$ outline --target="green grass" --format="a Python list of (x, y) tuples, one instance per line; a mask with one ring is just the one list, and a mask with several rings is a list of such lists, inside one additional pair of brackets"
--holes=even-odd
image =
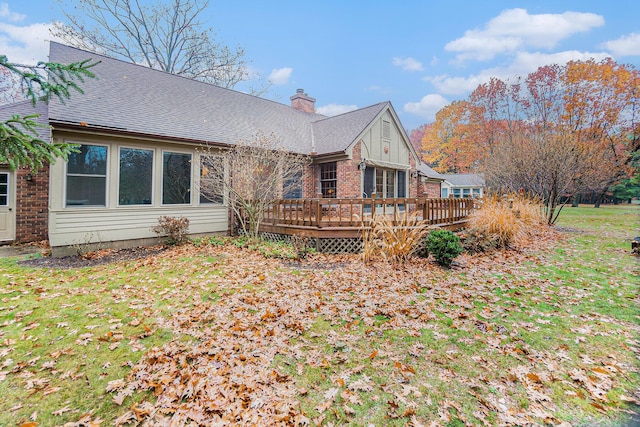
[(553, 424), (567, 421), (573, 425), (625, 425), (629, 400), (640, 388), (637, 360), (639, 323), (638, 258), (630, 255), (629, 238), (639, 234), (638, 206), (564, 208), (559, 225), (567, 230), (540, 251), (503, 252), (474, 256), (463, 255), (453, 269), (442, 269), (426, 260), (416, 260), (397, 270), (386, 265), (364, 266), (357, 257), (313, 256), (314, 267), (325, 265), (326, 269), (289, 268), (286, 263), (228, 241), (173, 248), (159, 257), (85, 269), (45, 270), (19, 266), (14, 259), (0, 259), (0, 420), (0, 425), (19, 425), (34, 417), (41, 427), (78, 421), (85, 413), (109, 426), (136, 402), (155, 402), (152, 393), (136, 390), (119, 405), (105, 389), (109, 381), (125, 379), (150, 348), (180, 344), (192, 349), (202, 344), (221, 352), (229, 348), (228, 358), (277, 349), (276, 355), (258, 368), (258, 372), (277, 369), (297, 392), (295, 410), (316, 424), (405, 426), (408, 422), (443, 425), (499, 425), (513, 415), (516, 423), (545, 423), (544, 410)]

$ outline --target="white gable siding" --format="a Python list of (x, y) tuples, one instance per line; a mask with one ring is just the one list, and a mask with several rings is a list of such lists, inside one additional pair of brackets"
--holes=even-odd
[[(385, 111), (363, 136), (362, 140), (361, 157), (364, 159), (384, 162), (401, 165), (410, 165), (410, 150), (404, 140), (403, 135), (389, 111)], [(389, 125), (385, 130), (385, 123)]]

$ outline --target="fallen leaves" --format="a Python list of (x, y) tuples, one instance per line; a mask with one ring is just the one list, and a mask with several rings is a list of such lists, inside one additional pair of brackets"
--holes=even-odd
[[(98, 301), (87, 311), (91, 324), (79, 326), (69, 318), (52, 318), (48, 329), (68, 339), (63, 347), (29, 356), (15, 355), (20, 337), (0, 335), (0, 381), (20, 379), (20, 385), (45, 398), (60, 392), (57, 380), (99, 383), (86, 377), (86, 366), (60, 367), (69, 359), (77, 360), (94, 349), (112, 356), (126, 350), (135, 356), (124, 366), (128, 374), (118, 378), (99, 372), (114, 414), (108, 424), (277, 425), (344, 424), (361, 422), (364, 414), (376, 413), (379, 419), (413, 426), (449, 423), (524, 425), (563, 423), (555, 417), (558, 389), (569, 403), (573, 399), (587, 402), (596, 411), (610, 412), (621, 402), (635, 402), (629, 389), (614, 402), (621, 378), (629, 375), (629, 367), (612, 357), (600, 358), (588, 351), (590, 336), (607, 332), (602, 325), (618, 327), (620, 320), (598, 314), (574, 315), (562, 300), (576, 307), (592, 294), (586, 288), (576, 292), (513, 266), (534, 260), (525, 253), (479, 257), (461, 256), (459, 267), (446, 273), (417, 262), (399, 271), (388, 266), (364, 267), (356, 258), (315, 256), (312, 269), (293, 269), (283, 263), (229, 247), (198, 249), (183, 247), (165, 252), (162, 257), (136, 261), (133, 268), (143, 274), (115, 286), (102, 277), (103, 298), (128, 310), (126, 316), (113, 316)], [(37, 310), (13, 307), (25, 293), (0, 289), (1, 295), (16, 299), (0, 308), (0, 313), (20, 311), (20, 319), (6, 326), (29, 335), (48, 325), (33, 317)], [(77, 408), (64, 404), (55, 407), (55, 417), (79, 421)], [(146, 338), (162, 330), (173, 333), (170, 341), (153, 349)], [(582, 337), (577, 342), (552, 335), (563, 322), (571, 325), (571, 338)], [(66, 294), (37, 283), (38, 298)], [(121, 364), (101, 361), (98, 371), (108, 371)], [(80, 313), (86, 308), (70, 300), (67, 309)], [(640, 347), (627, 330), (626, 347)], [(165, 275), (169, 276), (162, 286), (153, 285)], [(29, 409), (14, 405), (12, 413)], [(548, 346), (532, 342), (531, 335)], [(97, 421), (88, 416), (86, 426)]]

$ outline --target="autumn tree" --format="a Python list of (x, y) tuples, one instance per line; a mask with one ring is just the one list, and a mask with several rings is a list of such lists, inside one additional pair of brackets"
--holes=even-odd
[(422, 143), (422, 148), (424, 152), (423, 160), (431, 165), (437, 171), (443, 173), (461, 173), (468, 172), (474, 168), (481, 157), (481, 148), (474, 143), (475, 122), (474, 117), (474, 106), (467, 101), (456, 101), (437, 112), (435, 123), (425, 128)]
[(630, 67), (619, 65), (609, 58), (598, 63), (593, 60), (569, 62), (563, 75), (563, 83), (567, 89), (565, 97), (565, 119), (575, 135), (585, 162), (592, 162), (591, 166), (585, 168), (584, 175), (577, 177), (577, 188), (583, 191), (593, 191), (599, 194), (597, 205), (611, 185), (628, 177), (632, 171), (628, 166), (635, 150), (632, 143), (638, 120), (637, 109), (640, 105), (638, 95), (640, 88), (640, 79), (637, 71)]
[(412, 130), (409, 135), (410, 142), (415, 149), (417, 153), (422, 153), (422, 141), (426, 130), (429, 125), (427, 124), (423, 124), (416, 129)]
[(259, 239), (259, 229), (266, 213), (274, 200), (282, 198), (292, 198), (301, 193), (304, 167), (309, 164), (309, 157), (299, 154), (291, 153), (283, 147), (276, 135), (257, 132), (252, 139), (239, 142), (222, 153), (206, 148), (202, 149), (200, 154), (201, 162), (200, 193), (208, 200), (215, 203), (223, 203), (225, 199), (232, 210), (241, 232), (253, 240)]
[(554, 223), (562, 207), (560, 203), (570, 195), (599, 188), (607, 188), (626, 175), (625, 167), (630, 152), (629, 135), (636, 127), (633, 110), (639, 105), (632, 86), (637, 80), (637, 71), (631, 67), (621, 66), (609, 59), (598, 63), (594, 61), (570, 62), (564, 66), (554, 65), (545, 66), (528, 75), (523, 85), (510, 88), (510, 100), (517, 115), (503, 115), (509, 124), (492, 154), (486, 158), (485, 167), (488, 182), (495, 188), (515, 191), (522, 189), (542, 198), (545, 202), (548, 223)]
[(611, 58), (601, 61), (573, 61), (562, 66), (555, 64), (541, 67), (523, 79), (518, 77), (509, 82), (494, 78), (474, 90), (467, 101), (455, 101), (438, 112), (435, 122), (427, 126), (423, 140), (426, 161), (442, 172), (465, 172), (474, 168), (486, 172), (487, 182), (494, 190), (515, 191), (523, 190), (544, 199), (549, 223), (554, 223), (566, 197), (586, 191), (603, 193), (619, 181), (632, 178), (637, 171), (630, 160), (640, 148), (639, 103), (640, 82), (638, 71), (631, 66), (617, 64)]
[(208, 0), (159, 0), (151, 6), (143, 4), (138, 0), (74, 0), (70, 5), (68, 0), (61, 1), (68, 23), (55, 23), (52, 33), (69, 45), (160, 70), (228, 88), (232, 88), (249, 77), (242, 48), (232, 49), (216, 41), (212, 28), (205, 28), (200, 20), (202, 12), (208, 7)]
[[(97, 64), (88, 60), (69, 64), (63, 64), (47, 62), (41, 62), (34, 66), (23, 65), (9, 62), (6, 56), (0, 54), (0, 68), (18, 80), (25, 96), (35, 105), (36, 102), (47, 102), (54, 97), (63, 102), (71, 96), (73, 90), (83, 94), (80, 84), (87, 78), (95, 77), (90, 68)], [(37, 121), (37, 113), (23, 116), (15, 115), (0, 122), (0, 163), (7, 164), (13, 169), (27, 167), (36, 170), (46, 163), (50, 163), (57, 157), (65, 158), (74, 148), (73, 144), (63, 143), (53, 143), (39, 139), (38, 128), (45, 126)]]

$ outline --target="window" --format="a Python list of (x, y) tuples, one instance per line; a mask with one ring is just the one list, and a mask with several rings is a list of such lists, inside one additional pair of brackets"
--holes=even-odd
[(375, 190), (374, 180), (375, 176), (375, 169), (371, 167), (367, 167), (364, 172), (363, 193), (363, 198), (371, 198)]
[(394, 198), (396, 193), (395, 190), (395, 181), (396, 171), (392, 170), (387, 170), (385, 171), (386, 179), (386, 190), (385, 197), (390, 198)]
[(336, 162), (320, 164), (320, 185), (321, 189), (322, 197), (327, 198), (336, 198), (337, 182), (337, 173)]
[(383, 198), (385, 197), (384, 188), (384, 170), (376, 168), (375, 171), (375, 178), (376, 186), (375, 184), (376, 192), (376, 196), (379, 198)]
[(302, 193), (303, 169), (297, 169), (297, 170), (289, 172), (289, 176), (284, 179), (283, 184), (283, 199), (298, 199), (302, 198)]
[[(387, 169), (375, 168), (375, 187), (376, 197), (381, 198), (402, 198), (406, 197), (406, 171), (395, 170)], [(366, 178), (373, 179), (373, 171), (368, 177), (367, 175), (368, 168), (365, 172), (365, 190), (367, 187), (368, 183)]]
[(481, 192), (479, 188), (476, 188), (472, 189), (472, 197), (475, 198), (480, 198), (481, 196)]
[(397, 196), (398, 198), (402, 198), (406, 197), (406, 171), (397, 171)]
[(448, 198), (448, 188), (443, 187), (441, 190), (441, 197), (444, 198)]
[(167, 205), (176, 204), (191, 204), (191, 154), (168, 152), (163, 152), (162, 199), (162, 203)]
[(465, 188), (462, 190), (462, 194), (464, 198), (469, 198), (471, 190), (469, 188)]
[(153, 150), (130, 148), (121, 148), (119, 162), (119, 184), (118, 201), (119, 205), (146, 205), (152, 203), (153, 173)]
[(0, 174), (0, 206), (8, 206), (9, 202), (9, 174), (4, 172)]
[(222, 156), (201, 156), (200, 167), (200, 194), (199, 199), (201, 204), (224, 204), (224, 160)]
[(460, 188), (452, 188), (451, 190), (453, 197), (458, 198), (462, 197), (461, 196), (461, 192)]
[(66, 206), (106, 206), (106, 191), (107, 151), (107, 147), (98, 145), (87, 145), (83, 144), (78, 147), (78, 152), (69, 154), (67, 163), (66, 186)]

